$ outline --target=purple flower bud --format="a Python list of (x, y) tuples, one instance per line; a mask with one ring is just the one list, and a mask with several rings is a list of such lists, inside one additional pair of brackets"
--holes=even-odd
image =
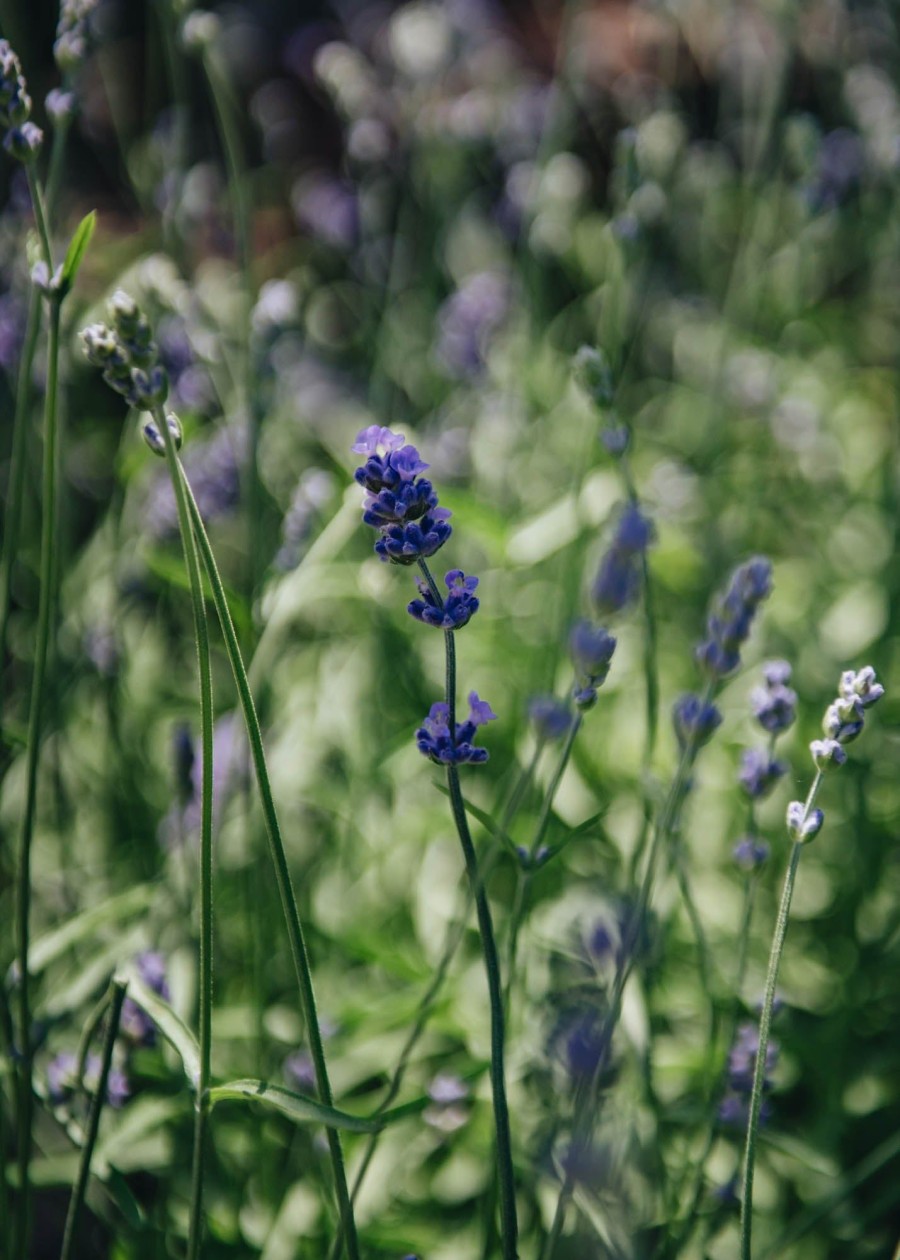
[[(152, 452), (158, 456), (165, 458), (166, 454), (165, 442), (161, 432), (155, 421), (149, 421), (143, 426), (142, 433), (146, 443)], [(181, 449), (183, 441), (183, 433), (179, 419), (173, 412), (168, 412), (166, 416), (168, 427), (173, 439), (176, 451)]]
[(839, 687), (840, 695), (845, 699), (857, 699), (864, 709), (875, 703), (884, 695), (884, 687), (876, 681), (875, 670), (870, 666), (865, 666), (857, 673), (846, 671), (842, 673)]
[(714, 678), (721, 678), (736, 669), (740, 661), (739, 648), (748, 637), (754, 615), (759, 604), (771, 591), (771, 564), (765, 557), (754, 557), (737, 568), (732, 576), (727, 590), (715, 601), (707, 623), (708, 637), (697, 649), (697, 659), (705, 670)]
[(560, 738), (568, 732), (572, 719), (571, 713), (567, 705), (552, 695), (540, 695), (531, 698), (528, 703), (528, 716), (534, 726), (538, 738), (542, 740), (552, 740)]
[(754, 748), (745, 750), (742, 755), (741, 769), (738, 776), (739, 782), (745, 793), (752, 799), (762, 799), (770, 793), (779, 779), (786, 773), (787, 767), (784, 762), (774, 759), (763, 749)]
[(721, 724), (722, 718), (717, 708), (711, 703), (703, 703), (700, 696), (689, 692), (678, 699), (673, 708), (673, 722), (676, 735), (681, 746), (699, 748), (709, 740), (717, 727)]
[(769, 857), (769, 845), (752, 836), (744, 836), (736, 844), (733, 851), (733, 857), (737, 865), (742, 869), (748, 872), (754, 871), (760, 868)]

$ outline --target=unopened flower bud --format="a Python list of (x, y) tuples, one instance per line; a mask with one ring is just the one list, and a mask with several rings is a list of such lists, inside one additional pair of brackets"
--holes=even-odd
[(817, 769), (823, 771), (838, 767), (844, 764), (847, 759), (847, 753), (840, 743), (836, 739), (814, 740), (810, 744), (810, 751)]
[[(156, 422), (152, 420), (143, 425), (142, 433), (146, 443), (152, 452), (158, 456), (166, 457), (166, 447), (164, 438)], [(181, 449), (183, 439), (183, 431), (178, 417), (172, 412), (168, 412), (166, 418), (169, 431), (172, 436), (176, 451)]]
[(30, 121), (26, 121), (19, 127), (15, 127), (7, 133), (3, 141), (4, 147), (11, 156), (20, 161), (27, 164), (34, 160), (39, 152), (43, 141), (43, 132), (37, 125)]
[(807, 843), (813, 839), (821, 829), (824, 821), (824, 815), (821, 809), (815, 808), (807, 813), (805, 805), (799, 801), (793, 801), (788, 805), (786, 818), (788, 833), (795, 842)]
[(158, 364), (147, 370), (140, 368), (134, 368), (131, 373), (132, 385), (132, 395), (130, 399), (133, 406), (143, 410), (150, 410), (164, 403), (168, 394), (168, 378), (164, 368)]

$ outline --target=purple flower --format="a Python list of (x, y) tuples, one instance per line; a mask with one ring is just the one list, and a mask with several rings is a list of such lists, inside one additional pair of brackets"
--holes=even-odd
[(755, 871), (764, 864), (769, 855), (769, 845), (749, 835), (740, 839), (736, 844), (733, 851), (733, 857), (737, 865), (747, 872)]
[(844, 697), (839, 697), (827, 708), (823, 723), (823, 729), (826, 736), (843, 744), (851, 742), (858, 737), (864, 727), (864, 708), (861, 700), (855, 693)]
[(301, 1092), (313, 1094), (316, 1092), (316, 1079), (314, 1065), (311, 1057), (307, 1051), (297, 1050), (289, 1055), (284, 1061), (283, 1070), (288, 1083)]
[[(126, 996), (123, 1004), (120, 1024), (123, 1035), (135, 1044), (146, 1046), (155, 1045), (156, 1031), (153, 1021), (141, 1007), (130, 998)], [(158, 951), (149, 950), (139, 954), (135, 960), (136, 968), (139, 976), (151, 991), (168, 1001), (171, 997), (166, 975), (166, 964), (164, 955)]]
[(488, 750), (472, 745), (476, 729), (485, 723), (496, 718), (488, 703), (479, 699), (478, 694), (472, 691), (469, 695), (470, 712), (466, 721), (456, 724), (455, 733), (451, 733), (449, 725), (449, 706), (442, 701), (432, 705), (428, 717), (416, 733), (416, 741), (420, 752), (439, 765), (456, 765), (468, 762), (478, 764), (488, 760)]
[(754, 557), (736, 569), (725, 593), (716, 600), (707, 622), (708, 638), (697, 649), (697, 659), (713, 678), (722, 678), (736, 669), (740, 662), (739, 649), (749, 634), (753, 618), (759, 604), (771, 591), (771, 564), (765, 557)]
[(567, 733), (572, 721), (572, 716), (567, 704), (559, 700), (554, 695), (540, 695), (531, 698), (528, 703), (528, 716), (534, 726), (538, 738), (542, 740), (551, 740), (560, 738)]
[(791, 667), (787, 661), (772, 661), (763, 666), (765, 685), (753, 689), (750, 698), (753, 715), (762, 728), (771, 734), (779, 734), (788, 729), (796, 718), (797, 693), (787, 685), (791, 676)]
[[(744, 1022), (738, 1028), (728, 1061), (728, 1085), (735, 1093), (746, 1094), (751, 1093), (756, 1061), (759, 1048), (759, 1033), (755, 1023)], [(771, 1038), (767, 1045), (766, 1052), (765, 1073), (763, 1083), (765, 1087), (771, 1086), (771, 1074), (777, 1063), (779, 1052), (778, 1043)]]
[(620, 514), (612, 541), (602, 560), (591, 593), (594, 604), (600, 614), (620, 611), (636, 600), (640, 591), (642, 570), (642, 556), (653, 539), (654, 533), (652, 522), (642, 514), (636, 504), (628, 503)]
[(576, 675), (573, 697), (578, 708), (587, 709), (596, 702), (596, 689), (606, 680), (617, 641), (604, 628), (595, 626), (587, 620), (581, 620), (574, 625), (570, 634), (569, 645)]
[(448, 572), (445, 578), (448, 594), (442, 605), (438, 604), (428, 583), (422, 579), (417, 579), (417, 585), (422, 598), (411, 601), (407, 608), (410, 615), (426, 624), (445, 630), (458, 630), (467, 623), (479, 608), (479, 600), (473, 593), (478, 584), (479, 578), (471, 576), (467, 578), (461, 570), (455, 569)]
[(481, 272), (466, 278), (457, 290), (446, 299), (438, 313), (437, 358), (450, 376), (461, 378), (476, 376), (484, 368), (489, 341), (505, 317), (509, 306), (509, 285), (504, 277), (494, 272)]
[(787, 767), (784, 762), (770, 757), (767, 751), (757, 748), (753, 748), (743, 751), (741, 767), (738, 777), (739, 782), (745, 793), (752, 799), (762, 799), (770, 793), (779, 779), (786, 773)]
[(840, 696), (845, 699), (856, 698), (864, 709), (878, 701), (884, 694), (884, 688), (876, 679), (875, 670), (870, 666), (865, 666), (859, 672), (847, 671), (842, 673), (839, 685)]
[(564, 1020), (556, 1035), (556, 1042), (568, 1072), (574, 1081), (591, 1078), (602, 1061), (608, 1041), (603, 1028), (603, 1020), (599, 1011), (591, 1009), (570, 1013)]
[(810, 752), (817, 769), (823, 771), (843, 765), (847, 759), (847, 753), (840, 743), (834, 739), (826, 739), (824, 740), (815, 740), (810, 743)]
[(438, 506), (438, 499), (430, 482), (418, 475), (429, 466), (421, 460), (415, 447), (404, 444), (404, 437), (379, 426), (370, 426), (359, 433), (352, 451), (366, 456), (365, 463), (354, 471), (355, 480), (367, 490), (363, 516), (364, 523), (380, 532), (374, 549), (382, 560), (407, 565), (432, 555), (446, 542), (452, 531), (446, 522), (452, 513)]
[(677, 738), (681, 746), (698, 748), (707, 742), (723, 719), (717, 708), (711, 703), (703, 703), (700, 696), (689, 692), (678, 699), (673, 708), (673, 721)]

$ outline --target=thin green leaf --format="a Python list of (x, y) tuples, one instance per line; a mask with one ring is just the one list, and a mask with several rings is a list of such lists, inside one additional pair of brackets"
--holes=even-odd
[(126, 969), (121, 976), (128, 981), (128, 997), (152, 1019), (160, 1032), (176, 1051), (181, 1059), (185, 1073), (192, 1086), (196, 1087), (199, 1077), (199, 1048), (196, 1038), (180, 1017), (170, 1005), (146, 985), (135, 972)]
[(378, 1131), (383, 1125), (383, 1120), (354, 1116), (326, 1106), (312, 1099), (258, 1079), (241, 1079), (214, 1087), (208, 1092), (212, 1105), (224, 1100), (256, 1101), (272, 1107), (299, 1123), (314, 1123), (358, 1133), (370, 1133)]
[(72, 918), (59, 928), (37, 939), (32, 945), (29, 952), (29, 975), (36, 975), (78, 943), (93, 937), (99, 928), (140, 911), (150, 904), (155, 894), (149, 885), (140, 885), (120, 895), (91, 908)]
[(64, 295), (72, 287), (84, 256), (92, 238), (96, 225), (96, 211), (92, 211), (81, 220), (72, 237), (62, 266), (61, 279), (61, 291)]

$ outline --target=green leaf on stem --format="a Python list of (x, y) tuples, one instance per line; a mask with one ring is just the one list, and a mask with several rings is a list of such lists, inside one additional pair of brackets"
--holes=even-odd
[(383, 1120), (351, 1115), (324, 1105), (310, 1098), (258, 1079), (239, 1079), (213, 1088), (208, 1092), (212, 1105), (224, 1100), (256, 1101), (277, 1109), (298, 1123), (314, 1123), (358, 1133), (372, 1133), (383, 1127)]
[(126, 969), (116, 978), (128, 981), (128, 997), (152, 1019), (163, 1036), (173, 1047), (181, 1059), (185, 1073), (192, 1086), (196, 1088), (200, 1069), (199, 1048), (196, 1038), (170, 1004), (149, 988), (134, 971)]
[(71, 288), (74, 283), (76, 276), (92, 238), (96, 225), (96, 211), (91, 211), (81, 220), (72, 237), (62, 265), (60, 294), (65, 295)]

